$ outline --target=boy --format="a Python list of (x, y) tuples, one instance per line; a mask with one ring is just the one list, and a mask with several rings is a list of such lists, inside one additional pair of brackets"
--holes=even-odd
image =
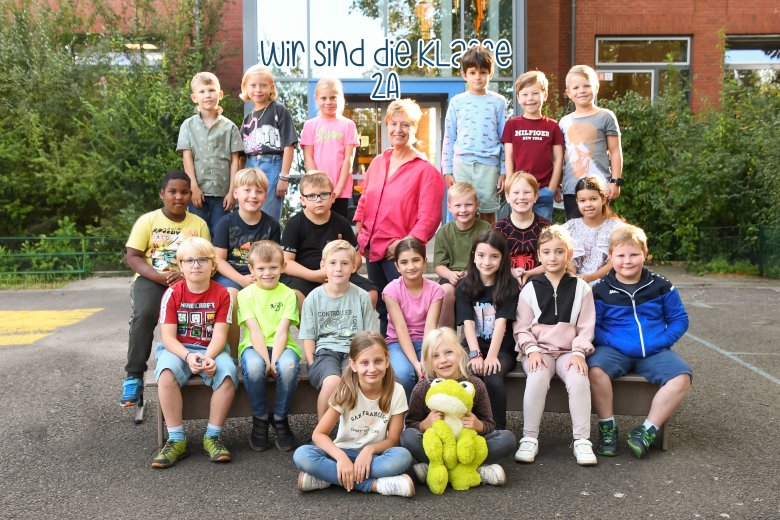
[(135, 223), (126, 244), (127, 263), (136, 274), (131, 287), (131, 314), (126, 371), (127, 376), (124, 382), (119, 404), (125, 408), (140, 404), (143, 387), (143, 375), (146, 370), (153, 340), (154, 331), (160, 312), (160, 300), (166, 289), (183, 278), (175, 259), (178, 248), (185, 239), (198, 236), (210, 239), (207, 224), (200, 218), (186, 211), (191, 198), (190, 179), (182, 170), (172, 170), (163, 177), (160, 194), (164, 207), (141, 216)]
[[(336, 199), (332, 182), (326, 173), (314, 170), (309, 172), (301, 178), (300, 185), (301, 202), (303, 210), (290, 218), (285, 227), (281, 242), (284, 252), (286, 267), (282, 282), (294, 290), (298, 298), (300, 309), (306, 296), (314, 289), (326, 281), (324, 270), (321, 266), (322, 252), (327, 243), (334, 240), (345, 240), (357, 248), (357, 241), (350, 222), (331, 209)], [(364, 277), (354, 273), (350, 277), (350, 282), (368, 292), (373, 308), (378, 300), (378, 291), (374, 284)], [(363, 258), (358, 254), (355, 270), (360, 267)]]
[(559, 185), (561, 180), (563, 161), (563, 135), (556, 121), (542, 115), (542, 107), (548, 96), (548, 81), (544, 73), (537, 71), (528, 71), (517, 78), (514, 87), (518, 105), (524, 110), (521, 116), (511, 118), (507, 122), (501, 139), (504, 144), (506, 172), (525, 171), (531, 173), (539, 183), (540, 189), (533, 211), (548, 221), (552, 221), (554, 198), (560, 199)]
[[(248, 168), (239, 171), (236, 175), (233, 195), (238, 203), (238, 211), (229, 213), (222, 218), (214, 231), (213, 240), (217, 256), (217, 274), (213, 280), (227, 288), (234, 306), (234, 313), (237, 312), (236, 295), (241, 289), (250, 285), (255, 281), (247, 262), (249, 250), (252, 243), (261, 240), (272, 240), (278, 243), (281, 237), (281, 230), (278, 222), (260, 209), (266, 197), (269, 183), (264, 173), (259, 168)], [(228, 334), (228, 343), (234, 350), (239, 343), (239, 330), (237, 317), (235, 313)]]
[(449, 104), (446, 116), (443, 142), (442, 167), (447, 186), (452, 185), (453, 181), (464, 181), (473, 185), (477, 191), (481, 218), (491, 224), (495, 222), (495, 213), (499, 208), (498, 193), (503, 188), (504, 156), (501, 140), (507, 115), (506, 101), (500, 94), (486, 90), (493, 73), (494, 59), (490, 51), (479, 44), (468, 49), (463, 55), (461, 61), (462, 75), (468, 86), (468, 91), (454, 96)]
[[(301, 351), (290, 334), (290, 326), (299, 324), (297, 300), (294, 292), (278, 281), (285, 268), (283, 252), (278, 243), (266, 239), (253, 244), (248, 254), (249, 266), (255, 282), (238, 292), (238, 320), (246, 330), (238, 352), (246, 388), (252, 407), (252, 429), (249, 439), (250, 447), (257, 452), (269, 449), (268, 430), (271, 421), (276, 429), (276, 447), (282, 451), (291, 451), (295, 446), (295, 439), (288, 422), (288, 414), (293, 395), (297, 387)], [(269, 374), (276, 378), (276, 397), (272, 417), (265, 396), (266, 378)]]
[(566, 94), (575, 105), (575, 111), (563, 117), (559, 124), (564, 136), (566, 150), (564, 164), (562, 190), (567, 220), (581, 217), (576, 201), (575, 186), (580, 179), (590, 175), (599, 176), (609, 187), (608, 200), (616, 200), (620, 194), (620, 188), (624, 182), (622, 176), (623, 161), (618, 121), (614, 113), (609, 110), (600, 108), (595, 105), (595, 100), (599, 87), (598, 77), (591, 67), (584, 65), (574, 65), (566, 75)]
[(456, 182), (448, 190), (448, 210), (453, 216), (454, 220), (441, 227), (435, 236), (434, 263), (435, 272), (440, 276), (440, 282), (444, 291), (444, 297), (439, 325), (455, 328), (455, 286), (458, 280), (464, 276), (472, 245), (476, 236), (490, 228), (490, 224), (482, 220), (476, 218), (479, 204), (476, 191), (471, 184), (464, 182)]
[(326, 245), (322, 252), (321, 266), (327, 281), (313, 290), (304, 300), (298, 337), (302, 341), (309, 370), (308, 374), (311, 385), (320, 390), (317, 403), (318, 419), (328, 410), (328, 400), (338, 386), (343, 370), (348, 365), (351, 336), (359, 331), (377, 330), (374, 309), (366, 292), (350, 282), (350, 278), (355, 269), (358, 253), (350, 243), (344, 240), (334, 240)]
[(239, 165), (239, 153), (244, 151), (244, 145), (238, 129), (232, 121), (221, 115), (223, 109), (218, 105), (223, 96), (219, 81), (215, 75), (209, 72), (200, 72), (191, 79), (191, 98), (198, 108), (198, 113), (184, 121), (180, 128), (177, 145), (177, 152), (182, 153), (184, 169), (191, 180), (192, 190), (191, 212), (206, 220), (213, 235), (220, 218), (233, 209), (234, 202), (233, 197), (234, 177)]
[(625, 225), (617, 228), (611, 234), (609, 248), (612, 270), (592, 287), (596, 308), (595, 353), (588, 357), (589, 375), (593, 403), (599, 422), (599, 444), (597, 452), (605, 456), (616, 456), (618, 431), (613, 414), (613, 394), (611, 380), (633, 371), (660, 386), (645, 422), (630, 433), (627, 446), (638, 459), (646, 454), (658, 431), (680, 404), (690, 388), (692, 371), (685, 361), (671, 349), (688, 328), (688, 317), (677, 290), (668, 280), (643, 267), (647, 256), (647, 241), (645, 233), (635, 226)]
[(160, 320), (162, 343), (157, 346), (155, 376), (158, 383), (158, 396), (168, 432), (168, 440), (150, 464), (155, 468), (168, 468), (188, 455), (182, 416), (182, 401), (181, 388), (192, 375), (199, 375), (213, 391), (207, 427), (203, 441), (204, 450), (212, 462), (229, 462), (231, 458), (220, 437), (226, 416), (232, 403), (238, 381), (237, 372), (226, 346), (226, 334), (232, 315), (230, 297), (224, 288), (210, 280), (216, 266), (214, 249), (206, 239), (196, 237), (183, 241), (176, 254), (184, 279), (166, 290), (161, 302)]

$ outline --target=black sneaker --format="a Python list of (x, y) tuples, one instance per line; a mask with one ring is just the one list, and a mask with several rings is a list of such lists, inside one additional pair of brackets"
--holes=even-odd
[(270, 448), (270, 444), (268, 436), (269, 420), (265, 417), (261, 417), (253, 416), (252, 421), (252, 429), (249, 438), (249, 444), (251, 449), (258, 452), (264, 451)]
[(288, 452), (294, 449), (296, 445), (295, 437), (289, 425), (288, 419), (286, 416), (281, 419), (274, 418), (273, 423), (276, 433), (276, 441), (275, 443), (277, 448), (282, 451)]
[(646, 455), (650, 447), (655, 440), (657, 432), (655, 428), (646, 429), (642, 424), (633, 430), (629, 436), (627, 443), (633, 454), (639, 459)]
[(612, 457), (617, 455), (617, 451), (618, 429), (614, 421), (604, 422), (600, 421), (598, 422), (599, 434), (599, 442), (597, 452), (599, 455)]

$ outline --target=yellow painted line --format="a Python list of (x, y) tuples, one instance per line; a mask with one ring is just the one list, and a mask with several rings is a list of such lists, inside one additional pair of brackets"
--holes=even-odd
[(102, 308), (91, 308), (85, 309), (34, 311), (30, 310), (12, 311), (0, 311), (0, 346), (9, 345), (24, 345), (33, 343), (49, 335), (58, 328), (75, 324), (102, 310)]

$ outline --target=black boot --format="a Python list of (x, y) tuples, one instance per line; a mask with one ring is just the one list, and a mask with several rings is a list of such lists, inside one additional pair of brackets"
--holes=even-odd
[(296, 446), (295, 436), (290, 428), (287, 416), (286, 416), (281, 419), (277, 419), (274, 417), (273, 423), (276, 430), (276, 446), (279, 450), (287, 452), (292, 451)]
[(270, 448), (270, 444), (268, 436), (269, 421), (267, 417), (261, 417), (253, 416), (252, 421), (252, 430), (249, 437), (249, 446), (255, 451), (261, 452)]

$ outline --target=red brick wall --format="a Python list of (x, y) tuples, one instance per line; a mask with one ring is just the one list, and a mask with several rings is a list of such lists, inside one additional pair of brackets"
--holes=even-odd
[(240, 86), (243, 73), (243, 0), (234, 0), (226, 6), (222, 20), (222, 29), (217, 37), (222, 45), (221, 59), (214, 73), (220, 78), (222, 89), (227, 93), (237, 97), (240, 92)]
[(537, 69), (545, 73), (550, 81), (550, 96), (547, 101), (553, 109), (564, 99), (565, 75), (569, 68), (570, 56), (570, 2), (566, 0), (553, 1), (541, 0), (528, 0), (527, 19), (527, 53), (529, 70)]

